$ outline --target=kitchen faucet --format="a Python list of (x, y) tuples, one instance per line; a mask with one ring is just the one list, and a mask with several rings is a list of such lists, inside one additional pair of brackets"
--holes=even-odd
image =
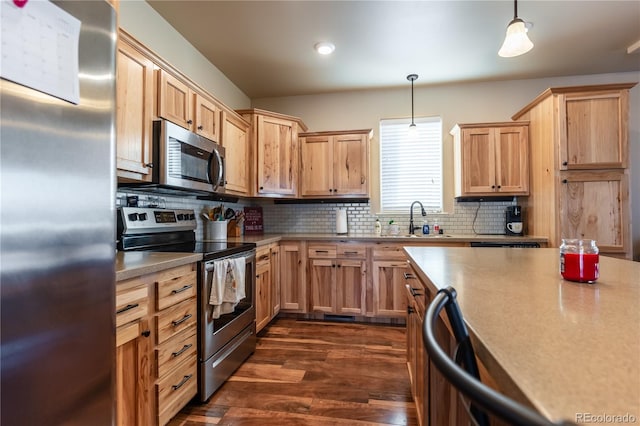
[(426, 212), (424, 208), (424, 207), (420, 201), (415, 201), (411, 204), (410, 213), (409, 234), (413, 235), (416, 228), (414, 225), (413, 220), (413, 210), (414, 206), (416, 203), (420, 205), (421, 209), (421, 213), (423, 217), (426, 216)]

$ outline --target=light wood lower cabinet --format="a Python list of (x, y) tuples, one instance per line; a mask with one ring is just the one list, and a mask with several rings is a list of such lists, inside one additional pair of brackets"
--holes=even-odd
[(280, 241), (280, 281), (281, 301), (280, 310), (289, 312), (304, 313), (308, 312), (307, 301), (307, 291), (305, 266), (306, 262), (306, 243), (303, 241)]
[(194, 263), (118, 282), (116, 286), (116, 323), (117, 327), (116, 350), (116, 401), (117, 425), (165, 425), (197, 392), (197, 342), (196, 333), (197, 315), (196, 292), (197, 269)]
[(256, 254), (256, 331), (258, 332), (264, 328), (279, 312), (281, 303), (280, 278), (281, 274), (280, 269), (280, 248), (279, 243), (272, 243), (272, 244), (258, 248)]
[(336, 244), (314, 244), (308, 246), (310, 295), (311, 310), (315, 312), (323, 312), (332, 314), (365, 315), (366, 285), (366, 246), (346, 243)]

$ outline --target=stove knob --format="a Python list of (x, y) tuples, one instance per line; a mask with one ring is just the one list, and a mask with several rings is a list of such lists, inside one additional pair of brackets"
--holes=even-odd
[(183, 220), (185, 219), (184, 214), (178, 214), (177, 216), (177, 220)]
[(131, 221), (137, 221), (138, 219), (138, 214), (136, 213), (132, 213), (128, 214), (128, 219)]
[(139, 215), (138, 213), (138, 218), (140, 221), (144, 221), (147, 220), (147, 214), (145, 213), (140, 213)]
[(189, 220), (195, 220), (195, 214), (189, 214)]

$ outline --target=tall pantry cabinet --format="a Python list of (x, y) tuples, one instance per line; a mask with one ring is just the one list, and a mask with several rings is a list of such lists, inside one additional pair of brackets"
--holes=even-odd
[(631, 238), (629, 200), (628, 143), (629, 90), (638, 83), (615, 84), (554, 88), (549, 88), (511, 118), (515, 120), (529, 120), (529, 130), (531, 178), (530, 183), (530, 197), (521, 199), (526, 208), (528, 232), (533, 235), (547, 235), (551, 247), (559, 246), (562, 238), (582, 238), (596, 240), (602, 254), (625, 258), (631, 258)]

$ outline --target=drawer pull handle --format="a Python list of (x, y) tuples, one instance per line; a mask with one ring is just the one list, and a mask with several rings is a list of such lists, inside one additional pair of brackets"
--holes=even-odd
[(344, 254), (347, 255), (356, 255), (359, 253), (356, 251), (345, 251)]
[(269, 255), (265, 255), (261, 256), (258, 260), (260, 261), (267, 260), (269, 259)]
[(188, 380), (190, 380), (193, 375), (191, 374), (187, 376), (184, 376), (182, 380), (177, 385), (173, 385), (171, 389), (176, 390), (183, 386)]
[(173, 290), (171, 293), (172, 294), (178, 294), (187, 290), (193, 287), (192, 285), (186, 285), (182, 287), (183, 288)]
[(419, 296), (423, 294), (419, 292), (420, 288), (416, 288), (410, 287), (410, 291), (413, 297), (414, 296)]
[(412, 279), (416, 279), (416, 278), (413, 274), (407, 273), (403, 273), (404, 279), (407, 280)]
[(121, 309), (116, 311), (116, 314), (120, 314), (135, 308), (139, 306), (138, 302), (134, 304), (129, 304)]
[(179, 320), (172, 321), (172, 323), (174, 327), (179, 325), (180, 324), (184, 322), (192, 317), (192, 314), (188, 314)]
[(315, 253), (328, 253), (328, 250), (315, 250)]
[(184, 345), (183, 348), (176, 352), (174, 352), (172, 353), (172, 357), (177, 357), (179, 356), (187, 350), (192, 347), (192, 344), (187, 344), (189, 345)]

